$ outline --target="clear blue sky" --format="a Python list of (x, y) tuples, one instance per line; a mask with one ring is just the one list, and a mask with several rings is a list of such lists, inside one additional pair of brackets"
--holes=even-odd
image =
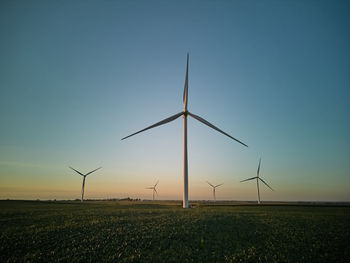
[(254, 182), (238, 183), (243, 179), (254, 176), (260, 155), (262, 159), (261, 175), (276, 191), (262, 187), (262, 200), (334, 200), (350, 201), (350, 114), (350, 3), (346, 1), (0, 1), (0, 198), (56, 199), (79, 198), (82, 178), (66, 167), (70, 165), (84, 172), (103, 166), (101, 170), (87, 178), (86, 198), (127, 197), (151, 198), (151, 191), (144, 189), (159, 180), (159, 199), (182, 199), (182, 119), (143, 133), (124, 141), (120, 138), (183, 110), (182, 97), (185, 74), (186, 53), (190, 51), (189, 86), (189, 111), (201, 116), (233, 136), (248, 144), (246, 148), (196, 121), (189, 118), (189, 184), (190, 199), (211, 199), (211, 190), (205, 181), (224, 184), (217, 192), (217, 199), (256, 200), (256, 187)]

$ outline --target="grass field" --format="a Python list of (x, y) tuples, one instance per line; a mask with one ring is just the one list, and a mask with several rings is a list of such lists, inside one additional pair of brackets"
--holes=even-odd
[(191, 209), (183, 210), (178, 202), (97, 202), (46, 202), (24, 201), (0, 201), (0, 262), (51, 262), (55, 261), (72, 262), (350, 262), (350, 207), (302, 206), (216, 206), (197, 203)]

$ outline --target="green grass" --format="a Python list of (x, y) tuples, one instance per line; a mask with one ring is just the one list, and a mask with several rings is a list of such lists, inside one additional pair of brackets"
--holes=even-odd
[(209, 206), (197, 204), (194, 208), (185, 210), (180, 207), (180, 203), (164, 202), (153, 203), (137, 202), (41, 202), (19, 201), (0, 201), (0, 262), (51, 262), (55, 261), (72, 262), (350, 262), (350, 207), (276, 206)]

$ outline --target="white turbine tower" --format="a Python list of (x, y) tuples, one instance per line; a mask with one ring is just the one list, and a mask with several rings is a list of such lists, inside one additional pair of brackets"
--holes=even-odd
[(247, 147), (247, 145), (231, 136), (218, 128), (204, 119), (196, 115), (191, 113), (187, 110), (188, 102), (188, 71), (189, 59), (189, 55), (187, 52), (187, 56), (186, 75), (185, 80), (184, 91), (183, 96), (184, 110), (157, 123), (123, 138), (121, 139), (123, 140), (127, 138), (147, 130), (165, 124), (174, 120), (183, 115), (184, 130), (183, 128), (184, 140), (184, 152), (183, 175), (183, 208), (189, 208), (188, 199), (188, 166), (187, 143), (187, 116), (190, 116), (195, 119), (201, 122), (219, 132), (225, 135)]
[(209, 182), (207, 180), (207, 182), (213, 189), (213, 197), (215, 202), (216, 200), (216, 193), (215, 192), (216, 188), (222, 185), (223, 185), (223, 183), (215, 186)]
[(259, 177), (260, 170), (261, 158), (260, 158), (258, 167), (257, 172), (257, 176), (255, 177), (249, 178), (241, 181), (239, 182), (243, 182), (251, 180), (256, 179), (257, 185), (257, 190), (258, 200), (258, 204), (260, 204), (260, 197), (259, 184), (259, 180), (261, 180), (261, 182), (262, 182), (273, 191), (274, 191), (264, 180)]
[(82, 193), (81, 198), (82, 203), (84, 199), (84, 191), (86, 176), (100, 169), (101, 168), (103, 167), (100, 167), (92, 171), (85, 174), (82, 173), (71, 167), (68, 168), (70, 168), (82, 176), (83, 176), (82, 190), (81, 195)]
[(153, 189), (153, 202), (155, 198), (155, 192), (158, 196), (158, 193), (156, 189), (156, 187), (159, 182), (159, 179), (156, 184), (152, 187), (148, 187), (145, 189)]

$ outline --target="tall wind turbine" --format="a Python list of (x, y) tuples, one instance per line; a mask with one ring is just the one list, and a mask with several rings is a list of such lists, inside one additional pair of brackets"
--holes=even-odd
[(183, 97), (184, 109), (180, 112), (150, 126), (121, 139), (123, 140), (137, 134), (147, 130), (167, 123), (173, 121), (179, 117), (183, 115), (183, 122), (184, 126), (183, 130), (184, 138), (184, 149), (183, 178), (183, 208), (189, 208), (188, 199), (188, 166), (187, 143), (187, 117), (190, 116), (195, 119), (201, 122), (215, 130), (223, 134), (245, 146), (248, 147), (247, 145), (231, 136), (218, 128), (201, 117), (191, 113), (187, 110), (188, 104), (188, 74), (189, 58), (189, 54), (187, 53), (186, 75), (185, 80), (184, 90)]
[(209, 182), (207, 180), (207, 182), (213, 189), (213, 193), (214, 201), (216, 201), (216, 196), (215, 192), (216, 188), (222, 185), (223, 185), (223, 183), (215, 186)]
[(156, 189), (156, 187), (159, 182), (159, 179), (156, 184), (152, 187), (148, 187), (145, 189), (153, 189), (153, 202), (155, 198), (155, 192), (158, 196), (158, 193)]
[(257, 190), (258, 200), (258, 204), (260, 204), (260, 197), (259, 184), (259, 180), (263, 183), (273, 191), (274, 191), (263, 179), (259, 177), (261, 161), (261, 158), (260, 158), (258, 167), (257, 172), (257, 176), (255, 177), (250, 178), (240, 181), (243, 182), (251, 180), (256, 179), (257, 185)]
[(98, 168), (85, 174), (82, 173), (75, 169), (71, 167), (68, 168), (70, 168), (82, 176), (83, 176), (82, 191), (81, 190), (82, 197), (81, 195), (81, 199), (82, 203), (84, 199), (84, 191), (86, 176), (100, 169), (101, 167)]

